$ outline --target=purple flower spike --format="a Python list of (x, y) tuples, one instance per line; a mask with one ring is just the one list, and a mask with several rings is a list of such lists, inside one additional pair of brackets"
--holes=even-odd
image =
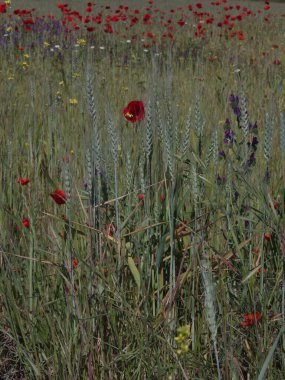
[(234, 113), (238, 118), (241, 114), (240, 108), (236, 106), (235, 108), (234, 106)]
[(252, 140), (251, 146), (254, 148), (256, 148), (257, 145), (259, 141), (258, 140), (256, 136), (254, 136)]
[(224, 134), (224, 142), (225, 144), (232, 143), (234, 139), (234, 133), (230, 128), (226, 128), (228, 129), (225, 129)]

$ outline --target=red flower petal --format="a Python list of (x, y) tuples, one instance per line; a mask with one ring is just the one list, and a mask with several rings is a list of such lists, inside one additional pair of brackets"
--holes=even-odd
[(145, 114), (144, 105), (142, 101), (138, 101), (134, 100), (135, 101), (132, 101), (124, 108), (123, 113), (125, 118), (133, 123), (137, 122), (139, 120), (144, 120)]
[(73, 258), (72, 261), (72, 268), (75, 269), (76, 269), (77, 265), (78, 267), (79, 261), (75, 258)]
[(19, 177), (18, 182), (21, 186), (23, 186), (27, 185), (30, 181), (30, 179), (21, 177)]
[(270, 237), (270, 232), (269, 234), (268, 232), (264, 234), (264, 236), (265, 240), (270, 241), (271, 235)]
[(28, 230), (30, 227), (30, 223), (28, 218), (24, 218), (22, 221), (22, 223)]
[(56, 190), (52, 193), (50, 195), (54, 200), (57, 204), (62, 205), (60, 204), (65, 204), (66, 202), (66, 194), (64, 190), (56, 189), (58, 190)]
[(260, 312), (255, 312), (257, 313), (253, 313), (245, 314), (244, 317), (244, 321), (242, 322), (241, 323), (242, 326), (250, 326), (256, 324), (262, 317)]

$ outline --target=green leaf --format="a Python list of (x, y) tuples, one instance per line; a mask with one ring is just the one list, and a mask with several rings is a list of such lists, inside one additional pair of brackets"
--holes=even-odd
[(275, 350), (277, 346), (279, 340), (281, 336), (284, 331), (284, 325), (280, 330), (272, 346), (269, 351), (262, 367), (257, 380), (264, 380), (266, 376), (267, 371), (273, 356)]
[(164, 250), (166, 238), (168, 234), (166, 232), (161, 239), (157, 252), (156, 257), (156, 268), (157, 272), (159, 270), (162, 258), (162, 254), (164, 253)]
[(140, 289), (141, 285), (140, 276), (139, 272), (132, 257), (130, 256), (128, 256), (128, 265), (131, 272), (137, 285), (138, 289)]

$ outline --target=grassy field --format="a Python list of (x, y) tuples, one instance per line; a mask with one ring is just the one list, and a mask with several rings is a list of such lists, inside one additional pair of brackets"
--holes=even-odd
[[(243, 11), (235, 8), (229, 11), (203, 3), (203, 16), (188, 10), (162, 13), (152, 11), (158, 1), (148, 11), (142, 10), (138, 18), (150, 13), (152, 22), (142, 20), (127, 29), (128, 21), (108, 22), (109, 9), (104, 11), (105, 22), (94, 24), (95, 32), (89, 32), (76, 19), (79, 29), (67, 31), (64, 19), (23, 23), (28, 17), (8, 16), (21, 2), (14, 1), (8, 14), (1, 14), (0, 60), (1, 120), (0, 266), (0, 378), (4, 380), (33, 379), (167, 380), (194, 379), (283, 379), (285, 369), (285, 261), (285, 132), (284, 49), (285, 21), (282, 5), (273, 4), (267, 12), (262, 1), (246, 7), (255, 11), (230, 26), (225, 21)], [(132, 101), (144, 102), (144, 114), (140, 108), (140, 120), (135, 121), (136, 110), (126, 107)], [(25, 7), (35, 6), (40, 14), (48, 14), (41, 1), (26, 1)]]

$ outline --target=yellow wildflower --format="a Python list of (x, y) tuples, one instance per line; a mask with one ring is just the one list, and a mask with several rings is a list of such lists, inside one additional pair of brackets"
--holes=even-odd
[(82, 38), (78, 39), (77, 40), (77, 44), (80, 46), (85, 46), (86, 44), (86, 40)]
[(29, 59), (30, 55), (29, 57), (29, 54), (25, 54), (22, 56), (26, 59)]
[(69, 104), (73, 105), (77, 105), (78, 103), (77, 99), (76, 98), (73, 98), (69, 99)]
[(10, 26), (6, 28), (6, 32), (10, 33), (11, 32), (13, 31), (13, 28)]
[(177, 329), (178, 333), (180, 333), (180, 335), (189, 336), (190, 334), (190, 325), (185, 325), (183, 326), (182, 326)]
[(29, 66), (30, 65), (26, 62), (24, 60), (21, 64), (21, 65), (23, 69), (27, 69)]
[(190, 325), (186, 325), (179, 327), (177, 330), (178, 335), (174, 338), (177, 343), (177, 354), (180, 355), (189, 351), (189, 347), (190, 329)]
[(50, 43), (45, 41), (44, 44), (43, 42), (44, 47), (49, 47), (50, 45)]

